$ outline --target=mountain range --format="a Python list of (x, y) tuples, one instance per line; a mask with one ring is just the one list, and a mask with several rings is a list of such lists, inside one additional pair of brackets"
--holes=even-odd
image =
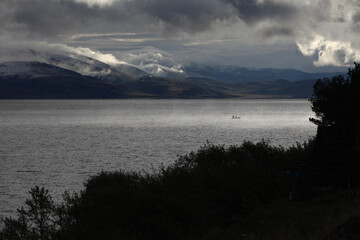
[(319, 73), (308, 73), (293, 69), (283, 69), (265, 68), (261, 69), (257, 68), (245, 68), (240, 66), (232, 65), (223, 66), (219, 65), (215, 66), (200, 65), (196, 64), (192, 64), (183, 68), (185, 73), (193, 77), (195, 76), (200, 77), (206, 77), (218, 80), (224, 82), (247, 82), (268, 81), (272, 81), (281, 79), (285, 79), (291, 81), (299, 81), (307, 79), (317, 79), (327, 77), (332, 77), (336, 74), (344, 74), (342, 73), (327, 72)]
[(342, 74), (344, 73), (307, 73), (291, 69), (267, 69), (245, 68), (238, 66), (208, 66), (193, 64), (183, 67), (181, 72), (175, 74), (169, 73), (166, 78), (150, 74), (136, 66), (128, 64), (108, 64), (85, 56), (77, 55), (42, 54), (42, 62), (36, 61), (17, 61), (0, 63), (0, 99), (103, 99), (138, 98), (310, 98), (312, 91), (312, 87), (317, 79)]

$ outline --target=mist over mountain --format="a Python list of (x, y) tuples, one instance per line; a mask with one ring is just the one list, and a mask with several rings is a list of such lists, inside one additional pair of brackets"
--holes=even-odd
[(136, 66), (123, 62), (110, 64), (85, 56), (73, 54), (53, 54), (35, 51), (31, 53), (34, 58), (43, 61), (13, 61), (0, 64), (0, 98), (140, 98), (228, 98), (237, 97), (246, 98), (250, 97), (263, 98), (307, 98), (311, 96), (313, 85), (317, 79), (337, 75), (342, 73), (308, 73), (291, 69), (268, 69), (246, 68), (234, 65), (228, 66), (211, 66), (192, 64), (185, 66), (177, 66), (177, 71), (167, 71), (168, 67), (163, 68), (158, 64), (154, 64), (158, 69), (158, 75), (149, 73), (141, 69), (141, 66)]
[(121, 64), (113, 64), (111, 65), (103, 62), (96, 59), (81, 55), (75, 54), (63, 54), (44, 52), (34, 51), (30, 51), (30, 54), (29, 58), (38, 61), (43, 62), (63, 68), (77, 72), (83, 75), (91, 76), (100, 78), (102, 77), (106, 77), (116, 82), (129, 81), (136, 79), (136, 76), (142, 76), (148, 74), (133, 66), (129, 65), (125, 63)]
[(0, 64), (0, 99), (96, 99), (143, 98), (211, 98), (226, 97), (221, 92), (205, 88), (189, 82), (182, 81), (164, 78), (154, 77), (150, 75), (144, 76), (137, 79), (131, 76), (131, 82), (128, 78), (122, 79), (121, 76), (113, 75), (111, 70), (108, 75), (102, 71), (107, 68), (107, 64), (102, 66), (98, 65), (98, 71), (103, 73), (102, 75), (87, 76), (74, 71), (48, 64), (34, 61), (29, 62), (21, 61), (7, 62)]

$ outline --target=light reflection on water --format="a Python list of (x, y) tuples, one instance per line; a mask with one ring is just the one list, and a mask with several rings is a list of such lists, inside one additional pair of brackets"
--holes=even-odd
[[(271, 140), (272, 144), (287, 146), (307, 140), (311, 136), (315, 135), (316, 127), (309, 122), (308, 118), (313, 116), (308, 101), (304, 100), (37, 100), (25, 100), (13, 101), (1, 100), (0, 105), (0, 216), (11, 214), (23, 203), (31, 187), (38, 185), (47, 187), (57, 200), (64, 190), (77, 191), (82, 188), (82, 184), (88, 177), (102, 170), (114, 170), (118, 169), (147, 171), (162, 164), (166, 165), (174, 162), (178, 155), (188, 153), (192, 150), (196, 150), (208, 140), (215, 144), (241, 144), (244, 140), (259, 141), (264, 138)], [(240, 116), (240, 119), (231, 119), (232, 115)]]

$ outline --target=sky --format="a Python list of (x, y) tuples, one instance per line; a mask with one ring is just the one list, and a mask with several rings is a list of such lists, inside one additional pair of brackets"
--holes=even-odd
[(337, 71), (351, 67), (354, 61), (360, 61), (360, 1), (356, 0), (176, 0), (0, 0), (0, 61), (17, 60), (29, 60), (29, 51), (47, 51), (57, 53), (82, 54), (112, 64), (124, 62), (143, 67), (145, 69), (157, 64), (174, 68), (194, 62), (200, 64), (235, 65), (262, 68), (268, 67), (277, 68), (292, 68), (310, 72)]

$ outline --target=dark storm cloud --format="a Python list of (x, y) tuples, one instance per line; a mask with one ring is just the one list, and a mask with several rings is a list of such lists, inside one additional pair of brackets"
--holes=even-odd
[(15, 0), (3, 0), (2, 4), (11, 10), (5, 20), (14, 24), (20, 24), (22, 30), (33, 35), (49, 36), (49, 37), (61, 34), (70, 34), (74, 32), (99, 32), (120, 31), (133, 27), (144, 29), (151, 27), (170, 33), (175, 32), (185, 32), (190, 33), (208, 30), (218, 21), (232, 21), (235, 19), (240, 19), (249, 24), (253, 24), (264, 19), (281, 20), (286, 20), (296, 15), (296, 8), (284, 3), (275, 3), (267, 1), (264, 3), (259, 3), (249, 0), (184, 0), (180, 1), (160, 0), (145, 0), (115, 1), (111, 4), (103, 6), (95, 5), (90, 5), (83, 2), (76, 2), (72, 0), (29, 0), (25, 1)]
[(138, 0), (134, 0), (131, 5), (132, 9), (138, 13), (144, 13), (157, 23), (164, 24), (165, 30), (169, 32), (183, 31), (188, 32), (197, 32), (206, 30), (210, 28), (214, 21), (219, 20), (228, 20), (234, 17), (235, 12), (231, 6), (215, 0), (186, 0), (180, 1), (158, 0), (146, 1)]
[(346, 60), (347, 54), (345, 50), (344, 49), (341, 49), (334, 51), (334, 57), (336, 62), (346, 63), (348, 64), (353, 62), (355, 60), (353, 60), (350, 62)]
[(255, 23), (262, 19), (285, 20), (293, 18), (296, 16), (298, 10), (295, 6), (284, 3), (278, 3), (269, 1), (259, 2), (248, 0), (222, 0), (231, 4), (237, 9), (239, 18), (248, 23)]
[[(195, 49), (203, 48), (205, 52), (214, 51), (214, 57), (218, 54), (231, 55), (238, 46), (243, 46), (251, 48), (251, 52), (257, 51), (259, 56), (270, 49), (273, 44), (284, 46), (291, 43), (293, 47), (297, 47), (303, 55), (316, 58), (315, 66), (325, 66), (329, 65), (342, 66), (352, 59), (360, 59), (358, 36), (360, 29), (360, 3), (355, 0), (235, 0), (0, 0), (0, 56), (2, 50), (7, 48), (18, 49), (17, 45), (29, 48), (36, 43), (40, 47), (57, 43), (63, 44), (61, 48), (65, 46), (94, 49), (102, 49), (134, 47), (139, 48), (149, 46), (173, 52), (187, 50), (191, 55)], [(264, 45), (266, 49), (261, 50), (255, 45)], [(126, 36), (125, 33), (136, 34)], [(239, 60), (244, 55), (239, 54)], [(151, 35), (140, 35), (143, 33)], [(229, 49), (225, 54), (224, 50)]]
[(293, 36), (294, 34), (294, 30), (292, 28), (282, 27), (272, 27), (274, 28), (269, 28), (264, 30), (262, 33), (263, 36), (265, 37), (282, 36)]
[(357, 13), (353, 15), (352, 20), (352, 26), (353, 30), (358, 31), (356, 32), (360, 32), (360, 12), (357, 12)]
[(0, 30), (2, 29), (6, 26), (10, 24), (11, 24), (10, 17), (11, 19), (11, 15), (13, 8), (12, 10), (12, 5), (8, 3), (5, 1), (0, 1)]
[[(45, 36), (49, 36), (66, 33), (71, 33), (75, 31), (90, 29), (97, 26), (104, 27), (103, 23), (110, 23), (113, 17), (113, 13), (110, 9), (105, 12), (96, 8), (90, 8), (86, 3), (77, 3), (70, 1), (61, 0), (57, 1), (51, 0), (49, 1), (33, 0), (27, 1), (16, 1), (12, 20), (17, 23), (21, 24), (29, 33), (38, 34)], [(120, 20), (122, 15), (118, 15), (117, 19)]]
[(13, 9), (12, 13), (3, 22), (7, 21), (21, 25), (25, 31), (34, 34), (45, 36), (51, 36), (65, 33), (82, 32), (90, 32), (94, 31), (98, 32), (121, 31), (127, 26), (139, 28), (145, 28), (151, 25), (161, 25), (169, 31), (175, 31), (179, 30), (188, 32), (205, 30), (210, 26), (212, 21), (216, 19), (228, 18), (231, 14), (231, 9), (227, 8), (221, 3), (217, 1), (200, 0), (196, 1), (184, 0), (186, 1), (170, 1), (164, 0), (148, 1), (138, 0), (121, 2), (115, 2), (111, 5), (102, 7), (98, 6), (90, 6), (85, 3), (80, 3), (68, 0), (34, 0), (20, 1), (6, 0), (2, 4)]

